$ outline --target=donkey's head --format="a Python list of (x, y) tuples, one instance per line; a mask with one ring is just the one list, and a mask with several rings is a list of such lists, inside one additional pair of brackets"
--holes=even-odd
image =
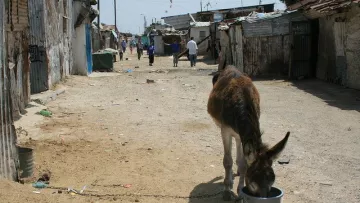
[(256, 157), (255, 161), (251, 164), (247, 170), (246, 175), (246, 184), (251, 194), (255, 196), (262, 197), (268, 197), (271, 188), (275, 181), (275, 174), (272, 165), (273, 161), (278, 158), (281, 152), (284, 148), (287, 142), (290, 132), (288, 132), (283, 140), (282, 140), (270, 149), (265, 150), (260, 153)]

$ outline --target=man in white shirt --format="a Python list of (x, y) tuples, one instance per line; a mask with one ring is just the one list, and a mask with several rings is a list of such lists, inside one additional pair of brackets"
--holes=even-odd
[(191, 37), (191, 39), (187, 44), (187, 48), (189, 51), (189, 56), (191, 64), (191, 67), (196, 66), (196, 61), (198, 46), (197, 48), (197, 43), (195, 42), (193, 37)]

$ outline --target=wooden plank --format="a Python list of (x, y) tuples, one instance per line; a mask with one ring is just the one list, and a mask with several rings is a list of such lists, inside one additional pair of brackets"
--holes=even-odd
[[(183, 56), (188, 53), (189, 50), (187, 48), (184, 52), (180, 53), (179, 57), (178, 55), (179, 58)], [(211, 35), (208, 36), (202, 40), (198, 42), (197, 41), (197, 45), (199, 45), (209, 38)]]

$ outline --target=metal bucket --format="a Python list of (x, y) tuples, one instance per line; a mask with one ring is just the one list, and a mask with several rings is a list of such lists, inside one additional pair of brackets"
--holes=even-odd
[(270, 197), (266, 198), (255, 197), (251, 195), (249, 195), (249, 191), (246, 186), (241, 191), (240, 193), (243, 198), (243, 203), (281, 203), (282, 201), (283, 194), (282, 190), (278, 189), (279, 188), (272, 187), (270, 193)]
[(33, 165), (34, 167), (33, 160), (33, 149), (28, 148), (18, 147), (20, 169), (22, 172), (20, 176), (20, 178), (27, 178), (32, 176), (33, 174)]

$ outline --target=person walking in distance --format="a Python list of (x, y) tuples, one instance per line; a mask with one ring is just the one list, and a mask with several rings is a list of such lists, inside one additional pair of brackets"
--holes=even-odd
[(139, 41), (136, 46), (137, 48), (138, 60), (140, 60), (143, 50), (143, 45), (141, 41), (139, 39)]
[(152, 41), (150, 45), (148, 48), (147, 52), (149, 56), (149, 65), (152, 66), (154, 62), (154, 53), (155, 49)]
[(171, 46), (173, 57), (173, 67), (177, 67), (178, 65), (178, 58), (180, 51), (180, 45), (177, 40), (173, 40), (175, 41), (171, 44), (166, 44), (165, 42), (165, 45)]
[(194, 40), (194, 37), (191, 37), (191, 39), (187, 44), (187, 48), (189, 51), (189, 56), (191, 64), (191, 67), (196, 66), (196, 62), (197, 52), (198, 49), (197, 44)]
[(121, 45), (123, 52), (124, 54), (126, 51), (127, 44), (125, 40), (122, 40)]

